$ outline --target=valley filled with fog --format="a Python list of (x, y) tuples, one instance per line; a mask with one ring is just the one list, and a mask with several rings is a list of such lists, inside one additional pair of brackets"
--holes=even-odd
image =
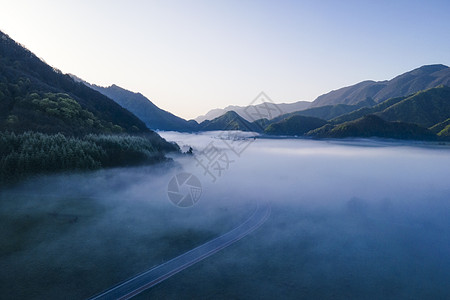
[[(178, 299), (184, 298), (219, 299), (317, 299), (322, 298), (345, 299), (351, 298), (372, 299), (437, 299), (450, 295), (450, 184), (450, 147), (445, 145), (385, 140), (350, 140), (254, 139), (249, 133), (215, 132), (196, 134), (159, 132), (166, 140), (177, 142), (184, 152), (193, 147), (193, 155), (173, 155), (169, 161), (152, 166), (109, 169), (75, 174), (71, 173), (31, 179), (0, 193), (2, 243), (0, 259), (0, 281), (5, 298), (52, 299), (60, 298), (71, 299), (88, 298), (136, 274), (162, 263), (236, 227), (251, 214), (258, 202), (268, 202), (271, 206), (271, 216), (261, 227), (241, 240), (146, 291), (135, 298)], [(179, 208), (169, 200), (167, 191), (170, 178), (182, 172), (193, 174), (201, 181), (202, 191), (197, 203), (191, 207)], [(214, 150), (222, 168), (205, 170), (199, 162), (205, 163), (204, 149)]]

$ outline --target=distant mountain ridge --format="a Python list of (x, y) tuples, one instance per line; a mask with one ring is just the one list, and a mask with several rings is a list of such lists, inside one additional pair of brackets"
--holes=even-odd
[[(411, 139), (448, 139), (450, 135), (450, 87), (450, 68), (443, 65), (427, 65), (402, 74), (390, 80), (377, 82), (373, 81), (364, 81), (349, 87), (343, 88), (318, 97), (309, 108), (276, 116), (270, 120), (266, 118), (247, 123), (241, 122), (244, 118), (237, 113), (232, 114), (228, 112), (210, 121), (205, 121), (200, 124), (200, 130), (209, 130), (203, 125), (211, 123), (215, 125), (213, 130), (220, 130), (220, 124), (224, 125), (224, 121), (234, 118), (239, 120), (233, 128), (241, 130), (249, 130), (271, 135), (326, 137), (368, 137), (372, 136)], [(218, 113), (222, 110), (215, 110), (214, 113)]]
[(133, 113), (143, 121), (149, 128), (154, 130), (175, 131), (180, 131), (184, 132), (189, 131), (198, 131), (198, 123), (192, 120), (188, 121), (158, 107), (147, 98), (140, 93), (135, 93), (120, 87), (114, 84), (108, 87), (103, 87), (83, 82), (93, 89), (98, 91), (117, 102), (120, 105)]
[(450, 87), (446, 86), (438, 86), (438, 87), (419, 92), (405, 97), (400, 97), (389, 99), (372, 107), (364, 107), (331, 120), (331, 123), (338, 124), (355, 120), (365, 115), (372, 114), (380, 117), (387, 121), (400, 121), (410, 123), (415, 123), (424, 127), (431, 127), (438, 123), (445, 121), (450, 115)]
[(437, 87), (415, 93), (408, 96), (392, 98), (377, 104), (372, 99), (368, 98), (355, 105), (338, 104), (312, 108), (280, 116), (271, 120), (265, 119), (260, 119), (250, 123), (232, 110), (212, 120), (206, 120), (199, 124), (199, 131), (224, 130), (237, 130), (258, 132), (266, 135), (287, 136), (300, 136), (320, 138), (367, 137), (375, 137), (401, 139), (436, 140), (448, 140), (450, 136), (450, 87), (442, 85)]
[(366, 98), (371, 98), (378, 103), (391, 98), (410, 95), (414, 93), (441, 85), (450, 85), (450, 67), (440, 64), (434, 65), (426, 65), (400, 75), (390, 80), (382, 81), (364, 81), (351, 86), (346, 87), (335, 90), (320, 96), (313, 101), (311, 107), (318, 107), (326, 105), (345, 104), (355, 104)]
[(310, 108), (303, 110), (281, 115), (271, 120), (271, 122), (277, 122), (287, 118), (291, 116), (298, 115), (309, 117), (313, 117), (322, 119), (326, 120), (330, 120), (337, 117), (359, 109), (359, 108), (370, 107), (376, 104), (371, 98), (367, 98), (357, 103), (352, 105), (343, 104), (331, 105)]
[(234, 111), (229, 111), (224, 114), (212, 120), (206, 120), (199, 124), (200, 129), (203, 131), (226, 130), (231, 130), (252, 131), (258, 131), (255, 125), (254, 125), (243, 118), (238, 114)]
[(418, 92), (408, 97), (401, 97), (389, 99), (375, 106), (369, 108), (365, 107), (337, 118), (333, 119), (326, 125), (311, 131), (307, 135), (321, 138), (328, 137), (332, 138), (351, 137), (372, 137), (370, 136), (397, 138), (412, 139), (446, 139), (449, 137), (448, 132), (450, 116), (450, 87), (446, 86), (440, 86), (438, 87)]
[[(231, 105), (222, 109), (216, 108), (218, 109), (213, 109), (204, 115), (199, 116), (194, 119), (199, 123), (200, 123), (206, 120), (212, 120), (226, 113), (226, 112), (233, 111), (246, 120), (250, 122), (255, 121), (251, 117), (250, 118), (246, 112), (253, 106), (235, 106)], [(276, 104), (279, 110), (283, 114), (289, 113), (306, 109), (311, 106), (311, 102), (307, 101), (300, 101), (292, 103), (282, 103)], [(263, 108), (264, 104), (262, 103), (255, 106), (259, 108)], [(273, 118), (278, 117), (280, 113), (272, 115)]]
[[(282, 103), (277, 105), (285, 116), (289, 115), (300, 114), (299, 111), (304, 111), (326, 106), (331, 107), (338, 104), (351, 105), (356, 105), (366, 99), (371, 99), (375, 105), (391, 98), (407, 96), (417, 92), (442, 85), (450, 86), (450, 67), (440, 64), (426, 65), (400, 75), (390, 80), (378, 81), (369, 80), (360, 82), (350, 86), (331, 91), (318, 97), (312, 102), (304, 101), (300, 101), (292, 103)], [(212, 109), (206, 115), (198, 116), (195, 120), (200, 123), (206, 120), (211, 120), (220, 116), (229, 111), (234, 111), (248, 121), (252, 121), (245, 112), (246, 106), (228, 106), (223, 109)], [(308, 116), (321, 117), (316, 115), (317, 111), (311, 113), (306, 111), (303, 115)], [(284, 117), (279, 114), (274, 116), (274, 119)], [(320, 112), (324, 113), (326, 109)], [(337, 108), (334, 109), (336, 114)]]

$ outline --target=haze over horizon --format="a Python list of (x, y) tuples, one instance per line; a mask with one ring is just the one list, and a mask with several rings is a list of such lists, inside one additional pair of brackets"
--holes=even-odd
[(250, 1), (245, 3), (233, 1), (211, 3), (206, 1), (185, 2), (135, 1), (131, 4), (112, 1), (65, 3), (54, 1), (12, 1), (2, 3), (0, 14), (0, 30), (22, 44), (51, 65), (65, 73), (72, 73), (92, 83), (104, 86), (115, 84), (132, 91), (142, 93), (158, 106), (188, 120), (204, 113), (211, 109), (235, 105), (248, 105), (260, 91), (264, 91), (276, 102), (312, 101), (321, 94), (365, 80), (386, 80), (423, 65), (432, 64), (450, 65), (449, 19), (447, 15), (450, 5), (447, 1), (413, 2), (409, 1), (349, 2), (344, 3), (303, 1), (263, 2)]

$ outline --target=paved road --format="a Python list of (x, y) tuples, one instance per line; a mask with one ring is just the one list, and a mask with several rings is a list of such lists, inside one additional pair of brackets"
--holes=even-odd
[(267, 203), (260, 203), (250, 217), (242, 224), (230, 231), (210, 241), (164, 263), (140, 274), (101, 293), (89, 299), (129, 299), (150, 288), (181, 271), (221, 250), (239, 240), (258, 228), (266, 221), (270, 214), (270, 205)]

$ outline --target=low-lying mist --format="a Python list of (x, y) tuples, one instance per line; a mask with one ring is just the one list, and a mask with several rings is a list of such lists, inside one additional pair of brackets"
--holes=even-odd
[[(65, 174), (32, 179), (2, 191), (0, 195), (1, 232), (0, 283), (7, 299), (75, 299), (86, 298), (151, 267), (159, 264), (234, 228), (250, 215), (258, 201), (268, 201), (272, 207), (271, 217), (261, 228), (229, 247), (178, 274), (140, 295), (136, 299), (250, 299), (350, 299), (431, 299), (450, 297), (450, 263), (450, 149), (446, 146), (373, 140), (321, 141), (293, 139), (221, 139), (222, 133), (186, 134), (168, 132), (160, 134), (168, 140), (175, 141), (184, 149), (192, 147), (194, 155), (176, 155), (169, 162), (147, 167), (111, 169), (87, 173)], [(181, 172), (193, 173), (202, 183), (202, 195), (194, 206), (181, 209), (168, 200), (167, 187), (172, 177)], [(215, 179), (203, 169), (197, 160), (205, 159), (201, 151), (213, 148), (221, 154), (222, 171), (212, 169)]]

